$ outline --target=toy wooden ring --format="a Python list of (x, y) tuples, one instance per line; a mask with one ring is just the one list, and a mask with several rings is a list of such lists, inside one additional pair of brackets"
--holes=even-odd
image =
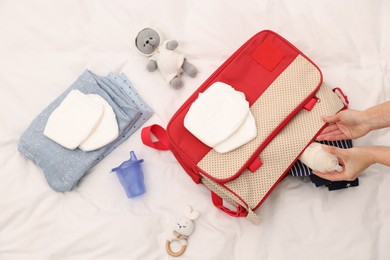
[(176, 257), (180, 256), (185, 252), (187, 245), (182, 245), (181, 249), (177, 252), (172, 251), (171, 246), (170, 248), (171, 242), (176, 241), (178, 241), (180, 243), (180, 241), (176, 239), (171, 241), (167, 240), (166, 243), (166, 250), (170, 256)]

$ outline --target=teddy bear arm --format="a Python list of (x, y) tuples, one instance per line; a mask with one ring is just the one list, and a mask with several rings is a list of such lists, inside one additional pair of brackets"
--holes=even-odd
[(166, 48), (170, 50), (173, 50), (177, 48), (178, 46), (178, 42), (175, 40), (171, 40), (166, 43)]
[(147, 65), (147, 67), (146, 67), (149, 72), (152, 72), (156, 70), (157, 68), (157, 62), (154, 60), (150, 60)]

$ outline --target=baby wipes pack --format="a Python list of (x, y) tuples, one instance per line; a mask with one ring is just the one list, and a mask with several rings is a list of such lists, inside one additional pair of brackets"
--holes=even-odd
[[(246, 217), (254, 223), (260, 223), (260, 216), (255, 212), (286, 174), (305, 149), (315, 138), (326, 125), (320, 116), (334, 114), (347, 107), (332, 89), (325, 85), (320, 69), (304, 54), (281, 36), (271, 31), (261, 31), (248, 40), (219, 67), (189, 98), (175, 113), (165, 129), (158, 125), (151, 125), (142, 130), (143, 143), (158, 150), (170, 150), (187, 173), (195, 183), (206, 185), (211, 191), (212, 202), (215, 206), (231, 216)], [(219, 95), (207, 95), (211, 88)], [(247, 120), (253, 117), (253, 125)], [(231, 89), (237, 92), (231, 94)], [(218, 146), (225, 148), (219, 150)], [(206, 111), (212, 111), (211, 115)]]

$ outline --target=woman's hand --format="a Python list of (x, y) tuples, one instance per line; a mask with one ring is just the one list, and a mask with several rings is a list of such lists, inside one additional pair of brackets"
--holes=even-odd
[(365, 135), (371, 130), (369, 126), (364, 122), (366, 122), (364, 112), (353, 110), (344, 110), (332, 116), (324, 116), (323, 120), (329, 124), (321, 133), (317, 138), (318, 141), (327, 140), (331, 141), (336, 140), (356, 139)]
[(339, 164), (343, 166), (343, 170), (340, 172), (335, 171), (327, 173), (322, 173), (317, 171), (313, 171), (314, 174), (324, 179), (332, 181), (339, 181), (343, 180), (350, 181), (354, 180), (367, 168), (375, 162), (374, 157), (371, 152), (369, 147), (356, 147), (348, 149), (343, 149), (331, 146), (323, 145), (321, 146), (325, 151), (334, 155), (339, 158)]
[(390, 101), (388, 101), (383, 103), (367, 109), (363, 111), (352, 110), (350, 109), (344, 110), (332, 116), (324, 116), (323, 119), (325, 122), (329, 124), (317, 138), (318, 141), (327, 140), (331, 141), (336, 140), (355, 139), (361, 137), (365, 135), (370, 131), (387, 127), (390, 127)]
[(378, 163), (386, 166), (390, 166), (390, 147), (386, 146), (369, 146), (355, 147), (347, 149), (344, 149), (331, 146), (322, 145), (322, 148), (326, 151), (338, 157), (339, 161), (339, 164), (343, 166), (343, 171), (339, 172), (336, 171), (328, 173), (322, 173), (317, 171), (313, 171), (313, 173), (322, 178), (334, 181), (346, 180), (349, 181), (356, 179), (364, 170), (374, 163)]

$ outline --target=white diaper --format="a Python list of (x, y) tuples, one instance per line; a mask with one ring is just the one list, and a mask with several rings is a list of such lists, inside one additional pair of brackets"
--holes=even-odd
[(118, 136), (118, 132), (119, 132), (117, 123), (116, 116), (112, 108), (105, 99), (100, 96), (96, 94), (87, 94), (87, 96), (93, 99), (98, 103), (99, 103), (104, 107), (104, 111), (101, 119), (98, 125), (94, 131), (89, 135), (87, 139), (82, 142), (79, 146), (80, 149), (84, 151), (92, 151), (102, 147), (111, 142), (115, 140)]
[(107, 101), (97, 94), (85, 94), (77, 90), (72, 90), (68, 94), (57, 108), (50, 115), (44, 130), (44, 135), (55, 142), (68, 149), (72, 150), (78, 147), (84, 151), (92, 151), (98, 149), (115, 140), (118, 136), (118, 126), (115, 113)]
[(69, 149), (75, 149), (93, 132), (99, 123), (103, 113), (104, 107), (99, 103), (84, 94), (78, 90), (71, 90), (69, 93), (55, 110), (50, 115), (44, 130), (44, 135), (59, 144)]
[(243, 124), (230, 136), (228, 138), (217, 145), (213, 147), (217, 152), (221, 153), (225, 153), (233, 150), (245, 144), (255, 138), (257, 134), (256, 122), (251, 112), (249, 112)]
[(220, 82), (216, 82), (209, 87), (205, 92), (199, 94), (198, 98), (191, 106), (184, 120), (184, 127), (188, 130), (201, 141), (207, 145), (214, 148), (217, 152), (224, 153), (233, 150), (255, 138), (257, 133), (256, 128), (255, 121), (250, 111), (248, 102), (243, 93), (235, 90), (227, 84)]

